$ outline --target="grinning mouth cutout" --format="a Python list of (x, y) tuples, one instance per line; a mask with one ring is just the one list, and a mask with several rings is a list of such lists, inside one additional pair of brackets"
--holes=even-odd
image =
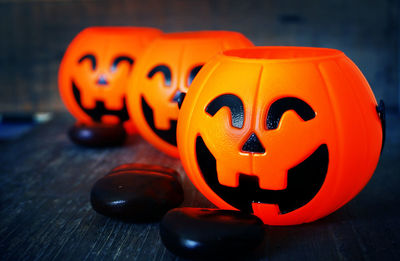
[(196, 137), (196, 159), (202, 175), (208, 186), (220, 197), (229, 204), (238, 209), (246, 212), (253, 213), (252, 203), (261, 203), (278, 205), (279, 209), (279, 214), (286, 214), (295, 210), (305, 205), (312, 200), (319, 191), (325, 180), (328, 168), (329, 158), (329, 152), (326, 144), (320, 145), (307, 159), (287, 171), (287, 187), (283, 190), (275, 190), (261, 189), (259, 186), (259, 178), (253, 175), (239, 174), (239, 187), (233, 187), (226, 186), (219, 183), (215, 157), (210, 152), (201, 136)]
[(141, 100), (141, 105), (144, 116), (147, 123), (156, 135), (166, 142), (176, 147), (177, 145), (176, 134), (177, 124), (177, 120), (170, 120), (170, 128), (167, 130), (161, 130), (156, 128), (154, 121), (154, 115), (153, 110), (150, 106), (146, 101), (144, 97), (142, 95)]
[(104, 103), (105, 102), (96, 100), (96, 106), (92, 109), (90, 109), (83, 107), (79, 88), (76, 85), (74, 81), (72, 81), (72, 88), (74, 97), (76, 101), (80, 108), (96, 122), (101, 122), (101, 120), (102, 116), (106, 115), (110, 115), (118, 117), (121, 123), (125, 122), (125, 121), (129, 120), (129, 115), (127, 109), (126, 103), (126, 99), (127, 98), (123, 97), (123, 108), (120, 110), (111, 110), (106, 108)]

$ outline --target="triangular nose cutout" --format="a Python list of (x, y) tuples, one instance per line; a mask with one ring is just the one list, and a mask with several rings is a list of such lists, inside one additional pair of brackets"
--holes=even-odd
[(172, 99), (173, 102), (178, 102), (179, 98), (181, 94), (181, 91), (179, 90), (177, 90), (173, 98)]
[(184, 92), (179, 91), (181, 90), (177, 90), (172, 100), (172, 102), (176, 102), (178, 104), (178, 108), (180, 109), (182, 105), (184, 99), (186, 95), (186, 93)]
[(98, 85), (108, 85), (108, 83), (105, 76), (104, 75), (100, 75), (100, 76), (97, 82)]
[(243, 153), (244, 152), (257, 153), (265, 153), (265, 149), (258, 138), (255, 133), (252, 133), (251, 135), (245, 143), (242, 148)]
[(174, 97), (173, 101), (177, 102), (179, 110), (181, 107), (183, 102), (186, 95), (187, 94), (183, 92), (179, 92), (179, 94), (178, 94)]

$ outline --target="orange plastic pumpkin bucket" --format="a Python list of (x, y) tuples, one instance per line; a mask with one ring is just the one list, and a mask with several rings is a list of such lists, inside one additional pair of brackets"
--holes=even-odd
[(152, 28), (132, 27), (92, 27), (84, 30), (77, 35), (69, 46), (63, 58), (60, 66), (58, 78), (60, 94), (66, 106), (79, 122), (89, 124), (94, 122), (99, 123), (114, 124), (123, 123), (128, 132), (134, 132), (134, 127), (132, 122), (129, 117), (126, 107), (126, 97), (125, 93), (127, 85), (127, 80), (134, 70), (135, 65), (147, 45), (153, 40), (161, 34), (160, 30)]
[(160, 150), (174, 157), (178, 157), (178, 150), (176, 146), (176, 127), (179, 109), (178, 108), (177, 100), (180, 94), (187, 91), (197, 73), (205, 62), (218, 53), (226, 49), (239, 48), (253, 46), (251, 42), (241, 34), (236, 32), (220, 31), (201, 31), (197, 32), (189, 32), (165, 34), (153, 42), (146, 51), (141, 60), (137, 63), (136, 72), (132, 77), (129, 84), (128, 99), (128, 111), (132, 115), (139, 132), (146, 140)]
[(296, 47), (257, 47), (245, 49), (228, 50), (207, 63), (193, 82), (180, 111), (178, 125), (178, 146), (182, 163), (192, 182), (210, 201), (222, 208), (243, 210), (259, 216), (267, 225), (290, 225), (310, 222), (331, 213), (353, 198), (368, 182), (377, 166), (382, 144), (382, 127), (377, 111), (377, 102), (366, 80), (353, 62), (340, 51), (332, 49)]

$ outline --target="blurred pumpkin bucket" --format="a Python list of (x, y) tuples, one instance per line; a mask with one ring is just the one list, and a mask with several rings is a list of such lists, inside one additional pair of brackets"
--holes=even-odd
[(63, 101), (67, 108), (80, 123), (89, 124), (123, 124), (128, 133), (134, 133), (135, 129), (133, 123), (129, 117), (126, 106), (126, 91), (128, 78), (134, 71), (135, 65), (148, 44), (161, 34), (160, 30), (152, 28), (140, 27), (90, 27), (79, 33), (73, 40), (65, 53), (60, 66), (58, 78), (59, 90)]
[(186, 32), (165, 34), (152, 42), (137, 65), (137, 71), (131, 78), (129, 82), (128, 101), (128, 110), (133, 119), (140, 134), (150, 143), (163, 152), (171, 156), (178, 157), (178, 153), (176, 137), (176, 129), (179, 110), (178, 104), (183, 94), (187, 92), (193, 80), (204, 64), (215, 55), (227, 49), (249, 47), (254, 45), (246, 37), (239, 33), (226, 31), (200, 31), (196, 32)]

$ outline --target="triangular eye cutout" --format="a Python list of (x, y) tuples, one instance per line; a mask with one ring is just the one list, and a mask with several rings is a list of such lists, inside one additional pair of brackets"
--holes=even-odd
[(243, 152), (258, 153), (265, 153), (265, 149), (258, 138), (255, 133), (252, 133), (248, 139), (243, 146), (242, 149)]

